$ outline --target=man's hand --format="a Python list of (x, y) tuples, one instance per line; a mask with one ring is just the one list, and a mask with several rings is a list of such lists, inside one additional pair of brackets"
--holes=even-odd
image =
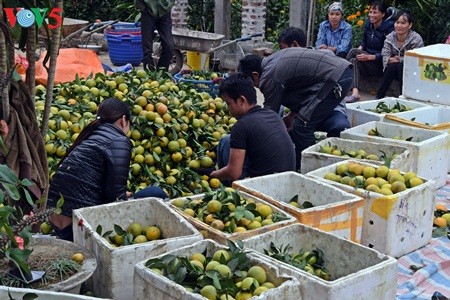
[(284, 117), (283, 116), (283, 120), (285, 124), (287, 131), (291, 131), (293, 128), (293, 124), (294, 120), (297, 115), (298, 114), (291, 111)]
[(358, 54), (356, 57), (357, 60), (360, 61), (368, 61), (375, 60), (375, 55), (368, 54), (362, 53), (364, 54)]
[(327, 49), (327, 45), (321, 45), (317, 48), (320, 49)]

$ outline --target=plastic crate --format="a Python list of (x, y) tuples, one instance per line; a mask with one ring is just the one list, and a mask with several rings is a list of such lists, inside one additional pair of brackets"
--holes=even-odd
[[(450, 96), (449, 92), (450, 82), (450, 45), (442, 44), (437, 44), (406, 51), (404, 56), (403, 83), (403, 96), (411, 99), (439, 104), (450, 105)], [(438, 78), (427, 77), (426, 71), (432, 63), (437, 67), (441, 63), (442, 73), (446, 75)]]
[[(401, 125), (382, 122), (370, 122), (351, 128), (345, 130), (340, 134), (341, 138), (364, 141), (383, 143), (391, 145), (409, 147), (413, 160), (410, 170), (427, 179), (435, 180), (437, 188), (445, 185), (447, 178), (447, 170), (449, 154), (449, 141), (448, 134), (443, 132), (424, 129)], [(413, 137), (412, 141), (399, 140), (391, 138), (386, 138), (368, 135), (369, 130), (377, 128), (380, 133), (390, 137), (400, 136), (404, 138)]]
[[(188, 215), (172, 204), (175, 199), (173, 199), (169, 202), (171, 206), (175, 211), (188, 220), (195, 227), (203, 234), (204, 238), (212, 239), (222, 244), (226, 244), (228, 239), (234, 241), (240, 240), (244, 240), (248, 238), (271, 230), (289, 225), (297, 222), (296, 218), (273, 205), (259, 198), (247, 193), (243, 192), (239, 192), (242, 197), (246, 198), (250, 198), (254, 199), (256, 203), (259, 202), (269, 205), (272, 208), (273, 212), (277, 212), (284, 216), (288, 218), (288, 219), (281, 221), (255, 229), (243, 232), (231, 233), (224, 232), (214, 228), (205, 223), (194, 218)], [(191, 200), (202, 199), (206, 194), (199, 194), (193, 196), (178, 198), (176, 199)]]
[(177, 82), (181, 83), (185, 83), (189, 84), (199, 92), (206, 92), (210, 94), (211, 96), (215, 97), (218, 95), (219, 89), (219, 85), (213, 81), (211, 80), (198, 80), (186, 78), (184, 78), (182, 73), (178, 73), (174, 75), (174, 78)]
[(372, 121), (383, 121), (386, 114), (381, 114), (367, 110), (370, 109), (375, 109), (380, 102), (383, 102), (390, 107), (393, 107), (397, 102), (402, 105), (410, 106), (413, 110), (419, 109), (423, 107), (429, 107), (431, 106), (424, 103), (411, 101), (398, 98), (390, 97), (386, 98), (360, 102), (350, 103), (346, 104), (347, 110), (347, 116), (350, 123), (352, 127), (366, 123)]
[[(332, 138), (327, 138), (309, 147), (302, 151), (301, 164), (301, 173), (304, 174), (317, 169), (331, 164), (349, 159), (349, 158), (329, 154), (320, 152), (321, 146), (335, 145), (340, 149), (347, 152), (349, 151), (361, 149), (368, 153), (377, 155), (381, 157), (383, 151), (388, 157), (393, 155), (394, 153), (399, 154), (396, 158), (392, 159), (389, 168), (410, 169), (414, 160), (408, 147), (402, 146), (396, 146), (380, 143), (353, 140), (330, 137)], [(363, 159), (356, 159), (365, 162), (380, 165), (384, 165), (385, 161), (378, 161)]]
[(425, 245), (431, 240), (434, 205), (435, 201), (435, 182), (421, 177), (424, 183), (418, 186), (393, 195), (387, 196), (377, 193), (368, 191), (360, 188), (356, 189), (353, 187), (336, 182), (324, 179), (325, 174), (331, 172), (335, 172), (337, 166), (343, 163), (352, 162), (356, 162), (365, 166), (370, 166), (377, 167), (376, 165), (350, 160), (342, 162), (333, 164), (308, 173), (307, 175), (332, 185), (348, 192), (365, 198), (362, 238), (362, 244), (369, 247), (391, 256), (398, 257), (415, 250)]
[[(245, 247), (256, 251), (258, 256), (270, 263), (277, 265), (284, 274), (297, 278), (300, 282), (301, 293), (304, 299), (334, 300), (338, 299), (355, 300), (374, 300), (390, 300), (395, 299), (396, 291), (397, 262), (394, 258), (381, 254), (376, 251), (328, 233), (300, 224), (295, 224), (284, 228), (265, 233), (259, 236), (244, 241)], [(272, 241), (277, 247), (291, 245), (293, 251), (306, 250), (311, 250), (317, 247), (323, 250), (325, 265), (328, 273), (332, 276), (329, 282), (264, 254), (264, 249), (269, 249)]]
[[(158, 299), (172, 299), (176, 300), (207, 299), (199, 294), (190, 292), (180, 285), (162, 275), (157, 274), (145, 266), (146, 261), (142, 261), (135, 266), (134, 271), (134, 289), (135, 293), (133, 299), (137, 300)], [(259, 296), (255, 296), (251, 298), (255, 300), (270, 299), (277, 300), (304, 299), (300, 292), (299, 281), (292, 277), (281, 274), (277, 265), (260, 259), (260, 257), (253, 253), (247, 253), (252, 265), (258, 265), (265, 269), (267, 276), (267, 280), (274, 283), (277, 287), (266, 291)], [(168, 255), (173, 255), (183, 257), (188, 257), (197, 252), (202, 253), (206, 252), (206, 256), (211, 256), (216, 251), (220, 249), (229, 249), (211, 240), (204, 240), (188, 246), (162, 254), (152, 258), (159, 258)]]
[[(331, 233), (358, 243), (361, 241), (364, 202), (363, 198), (342, 191), (332, 186), (295, 172), (284, 172), (276, 174), (240, 180), (233, 182), (233, 188), (241, 190), (264, 200), (278, 207), (282, 210), (296, 217), (300, 223), (324, 230)], [(290, 200), (295, 196), (299, 196), (297, 202), (302, 203), (305, 201), (311, 202), (315, 207), (304, 209), (300, 209), (289, 204)]]
[[(115, 299), (133, 299), (133, 279), (131, 275), (135, 264), (152, 255), (156, 255), (191, 244), (202, 239), (201, 234), (188, 222), (177, 214), (158, 198), (142, 198), (144, 199), (131, 200), (74, 210), (73, 215), (74, 242), (92, 251), (98, 262), (97, 268), (91, 278), (94, 293), (98, 296)], [(115, 223), (124, 228), (133, 222), (139, 222), (143, 224), (156, 224), (161, 230), (163, 239), (151, 241), (144, 243), (115, 247), (96, 232), (97, 225), (101, 225), (104, 231), (112, 230)], [(83, 219), (83, 227), (77, 224)]]

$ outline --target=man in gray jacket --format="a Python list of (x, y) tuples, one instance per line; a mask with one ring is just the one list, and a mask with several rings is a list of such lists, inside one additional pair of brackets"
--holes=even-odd
[(281, 50), (263, 59), (255, 55), (246, 55), (240, 62), (239, 70), (248, 76), (252, 77), (255, 86), (259, 88), (265, 97), (264, 106), (278, 112), (281, 105), (290, 109), (289, 113), (283, 118), (288, 131), (292, 131), (291, 136), (296, 148), (296, 168), (300, 169), (301, 151), (315, 143), (315, 138), (314, 134), (316, 127), (332, 114), (334, 110), (350, 89), (352, 84), (352, 75), (351, 64), (347, 61), (337, 57), (331, 51), (319, 51), (311, 49), (294, 47)]

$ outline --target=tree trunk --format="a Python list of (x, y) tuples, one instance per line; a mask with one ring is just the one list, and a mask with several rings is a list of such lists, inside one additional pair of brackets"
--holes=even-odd
[[(62, 22), (60, 26), (52, 30), (51, 48), (47, 50), (50, 51), (49, 67), (47, 70), (48, 74), (45, 104), (45, 108), (41, 128), (41, 134), (43, 138), (47, 132), (51, 105), (53, 98), (54, 79), (55, 79), (56, 66), (61, 40), (61, 35), (63, 23)], [(63, 8), (63, 0), (56, 0), (54, 8)]]
[[(26, 72), (26, 82), (30, 93), (32, 97), (33, 101), (35, 101), (35, 79), (36, 57), (37, 33), (38, 29), (35, 23), (28, 30), (28, 34), (26, 46), (26, 57), (29, 63), (29, 66)], [(34, 6), (36, 6), (36, 0), (32, 0)]]
[[(9, 83), (6, 86), (0, 89), (0, 93), (1, 105), (1, 114), (0, 118), (4, 119), (9, 124), (9, 115), (10, 111), (9, 98)], [(2, 30), (0, 30), (0, 68), (6, 77), (8, 70), (8, 59), (9, 57), (7, 53), (7, 49), (6, 38)], [(0, 1), (0, 18), (4, 20), (3, 7), (3, 1)]]

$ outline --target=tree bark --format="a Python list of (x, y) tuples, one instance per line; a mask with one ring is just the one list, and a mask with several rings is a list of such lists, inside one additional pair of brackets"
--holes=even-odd
[[(0, 74), (5, 76), (8, 72), (8, 62), (9, 56), (7, 50), (6, 38), (2, 30), (0, 30), (0, 66), (2, 74)], [(9, 115), (10, 111), (9, 98), (9, 83), (0, 90), (1, 107), (1, 115), (0, 117), (9, 123)], [(0, 1), (0, 18), (4, 20), (3, 7), (3, 1)]]
[[(33, 101), (35, 101), (35, 80), (36, 60), (36, 56), (37, 34), (38, 29), (35, 23), (28, 30), (28, 34), (26, 46), (26, 57), (29, 63), (29, 66), (26, 72), (26, 82), (30, 93), (32, 97)], [(36, 0), (32, 0), (34, 6), (36, 6)]]
[[(41, 130), (41, 134), (43, 138), (47, 132), (51, 105), (53, 98), (53, 93), (54, 83), (56, 68), (57, 59), (61, 42), (61, 35), (63, 23), (62, 22), (60, 26), (52, 30), (51, 48), (47, 50), (50, 51), (50, 55), (48, 73), (46, 94), (45, 101), (45, 107), (42, 121)], [(54, 8), (63, 8), (63, 0), (56, 0)]]

